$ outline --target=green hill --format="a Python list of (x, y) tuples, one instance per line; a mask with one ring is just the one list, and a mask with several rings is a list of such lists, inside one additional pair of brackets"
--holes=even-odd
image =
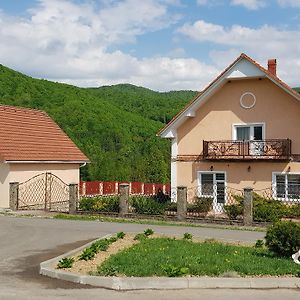
[(45, 110), (86, 154), (90, 159), (92, 163), (83, 169), (82, 175), (84, 179), (93, 180), (106, 180), (162, 182), (169, 182), (170, 149), (168, 141), (162, 139), (155, 136), (157, 131), (197, 93), (190, 91), (183, 91), (163, 93), (155, 92), (144, 88), (126, 84), (124, 85), (106, 86), (98, 88), (80, 88), (69, 85), (36, 79), (29, 77), (0, 65), (0, 103), (40, 109)]

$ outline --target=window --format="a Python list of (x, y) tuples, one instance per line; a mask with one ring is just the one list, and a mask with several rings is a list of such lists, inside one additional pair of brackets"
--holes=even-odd
[(259, 141), (264, 139), (264, 125), (262, 124), (247, 124), (243, 125), (234, 125), (234, 140), (241, 141)]
[(216, 201), (218, 203), (225, 203), (225, 173), (223, 172), (199, 172), (199, 180), (200, 196), (207, 197), (213, 197)]
[(242, 141), (243, 143), (243, 153), (247, 155), (251, 155), (258, 156), (263, 155), (264, 151), (264, 126), (263, 124), (246, 124), (244, 125), (234, 125), (234, 128), (233, 137), (235, 141)]
[(274, 174), (273, 178), (274, 192), (274, 196), (277, 198), (287, 200), (300, 200), (300, 174)]

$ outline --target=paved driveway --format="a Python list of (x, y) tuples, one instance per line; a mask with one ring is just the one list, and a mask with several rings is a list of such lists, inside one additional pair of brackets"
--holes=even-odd
[(164, 299), (200, 299), (200, 294), (202, 299), (232, 299), (233, 294), (248, 300), (254, 297), (261, 299), (300, 299), (300, 293), (293, 290), (259, 291), (239, 290), (209, 290), (167, 291), (149, 291), (119, 292), (96, 288), (87, 287), (43, 277), (38, 274), (39, 263), (53, 257), (75, 248), (95, 238), (119, 231), (132, 232), (140, 232), (146, 228), (151, 227), (157, 232), (173, 234), (182, 234), (187, 231), (200, 238), (213, 238), (232, 241), (252, 242), (263, 237), (264, 233), (204, 228), (192, 228), (130, 224), (108, 223), (84, 221), (77, 221), (31, 218), (20, 218), (5, 216), (0, 216), (0, 299), (85, 299), (89, 297), (97, 297), (97, 299)]

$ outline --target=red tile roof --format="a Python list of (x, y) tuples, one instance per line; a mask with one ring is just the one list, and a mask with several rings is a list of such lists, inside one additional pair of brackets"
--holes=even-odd
[(88, 159), (62, 130), (45, 112), (37, 110), (3, 105), (0, 105), (0, 160), (11, 161), (44, 161), (87, 162)]

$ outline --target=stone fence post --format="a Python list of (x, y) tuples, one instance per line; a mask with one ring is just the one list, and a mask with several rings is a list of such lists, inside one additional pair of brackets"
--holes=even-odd
[(19, 183), (17, 182), (13, 182), (9, 184), (9, 207), (11, 210), (16, 211), (18, 208), (18, 203), (19, 187)]
[(129, 200), (129, 184), (125, 183), (123, 183), (119, 185), (120, 198), (119, 199), (119, 214), (120, 216), (124, 216), (124, 215), (128, 214)]
[(247, 226), (251, 226), (253, 222), (253, 188), (247, 187), (249, 188), (244, 188), (244, 225)]
[(187, 209), (187, 187), (183, 186), (178, 186), (177, 189), (177, 219), (180, 220), (184, 220), (186, 219)]
[(71, 214), (75, 214), (77, 211), (78, 197), (78, 184), (69, 184), (69, 213)]

